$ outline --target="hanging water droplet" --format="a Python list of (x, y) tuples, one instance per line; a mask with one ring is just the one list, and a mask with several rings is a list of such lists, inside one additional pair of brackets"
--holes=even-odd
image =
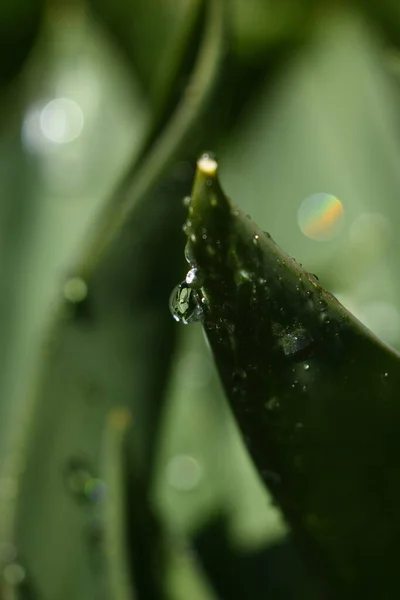
[(302, 360), (311, 354), (313, 345), (313, 339), (309, 333), (303, 328), (299, 328), (283, 335), (279, 342), (286, 356), (294, 360), (298, 361)]
[(193, 267), (193, 268), (189, 270), (186, 276), (185, 280), (187, 284), (195, 288), (201, 287), (201, 286), (203, 282), (203, 278), (200, 271), (195, 267)]
[(184, 324), (189, 324), (200, 321), (204, 313), (203, 312), (197, 293), (184, 281), (175, 288), (171, 294), (169, 304), (171, 313), (175, 320)]
[(253, 243), (256, 245), (258, 245), (259, 237), (258, 235), (254, 235), (253, 239)]
[(280, 407), (280, 402), (278, 398), (276, 397), (272, 397), (266, 402), (265, 406), (267, 410), (271, 411), (275, 411), (279, 409)]

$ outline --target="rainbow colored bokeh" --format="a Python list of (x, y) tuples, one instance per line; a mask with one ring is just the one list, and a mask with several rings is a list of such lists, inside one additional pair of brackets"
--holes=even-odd
[(344, 208), (342, 203), (336, 196), (325, 193), (318, 193), (310, 196), (304, 200), (299, 209), (298, 214), (298, 223), (302, 233), (311, 239), (318, 241), (328, 241), (339, 235), (343, 222)]

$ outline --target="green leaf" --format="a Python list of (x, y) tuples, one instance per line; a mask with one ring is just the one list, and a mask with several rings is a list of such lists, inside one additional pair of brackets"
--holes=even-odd
[[(32, 274), (36, 287), (43, 288), (43, 280), (51, 279), (54, 311), (48, 311), (48, 302), (39, 301), (42, 322), (35, 321), (35, 337), (25, 331), (23, 351), (28, 367), (16, 356), (14, 363), (19, 375), (12, 380), (29, 389), (26, 394), (16, 393), (8, 401), (19, 400), (18, 410), (8, 418), (7, 459), (1, 466), (0, 477), (10, 484), (12, 495), (0, 494), (1, 505), (0, 540), (16, 548), (29, 582), (33, 583), (41, 598), (90, 598), (128, 594), (126, 570), (132, 571), (138, 596), (163, 598), (164, 562), (159, 555), (160, 526), (152, 513), (148, 497), (162, 403), (175, 337), (165, 300), (179, 266), (179, 232), (183, 209), (180, 203), (170, 201), (189, 192), (193, 168), (184, 161), (190, 153), (199, 153), (200, 137), (191, 136), (192, 127), (205, 107), (216, 82), (223, 41), (220, 2), (210, 4), (191, 82), (199, 87), (196, 97), (183, 96), (159, 137), (150, 144), (147, 137), (116, 189), (96, 211), (92, 210), (75, 235), (66, 224), (70, 252), (58, 262), (56, 276), (51, 268), (41, 269), (38, 257)], [(124, 474), (128, 480), (122, 492), (118, 463), (112, 472), (107, 461), (102, 460), (102, 438), (107, 416), (118, 405), (132, 412), (135, 426), (128, 432), (124, 457)], [(92, 483), (102, 479), (113, 497), (128, 496), (128, 515), (118, 505), (113, 516), (111, 507), (97, 518), (98, 498), (87, 497), (85, 476)], [(117, 567), (112, 549), (105, 548), (102, 539), (112, 537), (117, 544), (114, 550), (121, 553), (121, 521), (124, 517), (125, 564)], [(20, 325), (26, 329), (32, 318), (30, 312)], [(67, 280), (59, 280), (60, 263)], [(83, 490), (76, 490), (83, 479)]]
[(396, 506), (400, 495), (400, 464), (399, 455), (400, 407), (397, 394), (400, 384), (399, 356), (362, 325), (310, 274), (280, 249), (272, 239), (230, 203), (219, 185), (216, 161), (205, 155), (199, 162), (185, 229), (188, 239), (186, 254), (192, 268), (190, 289), (202, 312), (202, 318), (228, 399), (259, 472), (277, 500), (316, 571), (340, 597), (387, 597), (396, 577), (400, 516)]

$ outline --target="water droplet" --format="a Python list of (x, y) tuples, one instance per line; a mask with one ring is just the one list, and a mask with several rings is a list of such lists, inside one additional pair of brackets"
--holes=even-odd
[(79, 303), (83, 301), (87, 297), (88, 289), (86, 282), (82, 278), (78, 277), (73, 277), (68, 280), (64, 285), (63, 292), (65, 299), (73, 303)]
[(190, 238), (192, 242), (196, 242), (196, 238), (195, 234), (192, 234), (191, 233)]
[(383, 376), (385, 377), (383, 378), (388, 378), (389, 377), (389, 373), (387, 372), (385, 372)]
[(251, 281), (252, 279), (251, 273), (243, 269), (242, 268), (239, 272), (240, 279), (243, 281)]
[(184, 253), (186, 261), (192, 266), (195, 264), (195, 261), (190, 243), (188, 242), (185, 246)]
[(269, 399), (265, 405), (266, 409), (270, 411), (275, 411), (279, 409), (280, 407), (280, 402), (278, 398), (277, 397), (273, 397)]
[(310, 367), (311, 366), (307, 363), (306, 362), (303, 366), (304, 370), (308, 371)]
[(189, 207), (191, 203), (191, 197), (189, 196), (187, 196), (183, 198), (183, 205), (185, 208), (189, 208)]
[(105, 483), (100, 479), (93, 477), (93, 470), (88, 461), (82, 458), (74, 458), (69, 460), (64, 470), (64, 478), (67, 490), (79, 500), (82, 501), (97, 502), (104, 497), (106, 489)]
[(240, 368), (238, 368), (234, 371), (233, 376), (234, 378), (243, 380), (247, 378), (247, 373), (244, 369)]
[(210, 203), (212, 207), (216, 207), (218, 203), (217, 204), (217, 200), (214, 196), (212, 199), (211, 197)]
[(87, 499), (94, 503), (101, 501), (105, 497), (106, 491), (106, 485), (104, 481), (100, 479), (96, 478), (91, 478), (86, 482), (84, 492)]
[(258, 235), (254, 235), (253, 240), (253, 242), (256, 246), (258, 243), (259, 237)]
[(203, 278), (200, 271), (195, 267), (193, 267), (193, 268), (189, 270), (186, 276), (186, 283), (194, 288), (201, 287), (201, 286), (203, 282)]
[(197, 293), (184, 281), (175, 288), (171, 294), (169, 304), (171, 313), (175, 320), (184, 324), (189, 324), (200, 321), (204, 313), (203, 312)]
[(205, 240), (207, 239), (207, 235), (206, 234), (202, 234), (202, 239)]
[(313, 345), (313, 339), (309, 333), (303, 328), (299, 328), (282, 336), (280, 343), (285, 355), (290, 358), (297, 361), (304, 360), (304, 358), (310, 355)]

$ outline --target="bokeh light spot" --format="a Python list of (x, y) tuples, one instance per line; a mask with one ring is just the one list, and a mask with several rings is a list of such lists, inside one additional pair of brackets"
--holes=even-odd
[(350, 243), (354, 246), (360, 246), (364, 247), (368, 245), (373, 247), (374, 251), (378, 248), (385, 247), (390, 240), (392, 233), (392, 227), (387, 217), (379, 213), (363, 213), (355, 219), (350, 228), (349, 235)]
[(56, 98), (47, 103), (42, 110), (40, 116), (40, 126), (43, 136), (55, 144), (66, 144), (71, 142), (78, 138), (82, 131), (84, 124), (84, 116), (81, 107), (73, 100), (66, 98)]
[(191, 456), (187, 455), (177, 455), (170, 460), (166, 469), (166, 478), (170, 486), (179, 491), (191, 491), (197, 486), (201, 478), (202, 472), (201, 468), (197, 460)]
[(298, 224), (303, 234), (316, 241), (329, 241), (339, 234), (343, 223), (344, 208), (339, 199), (332, 195), (325, 193), (318, 193), (310, 196), (303, 201), (298, 211)]

